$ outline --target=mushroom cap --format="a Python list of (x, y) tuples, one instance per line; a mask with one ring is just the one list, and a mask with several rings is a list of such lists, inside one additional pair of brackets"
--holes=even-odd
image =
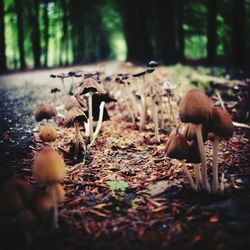
[(43, 184), (48, 184), (60, 181), (65, 177), (66, 173), (65, 164), (63, 159), (57, 151), (48, 146), (47, 146), (42, 149), (42, 150), (37, 156), (35, 159), (33, 169), (33, 176), (38, 183)]
[(65, 192), (63, 186), (59, 183), (55, 183), (51, 185), (50, 184), (49, 189), (54, 189), (56, 194), (57, 202), (60, 203), (64, 201), (65, 197)]
[(182, 134), (176, 133), (171, 135), (170, 135), (165, 148), (165, 151), (168, 157), (173, 158), (180, 160), (186, 159), (188, 157), (189, 147), (187, 142), (185, 138)]
[(91, 77), (87, 78), (86, 78), (81, 86), (80, 93), (80, 95), (87, 94), (85, 93), (92, 92), (97, 92), (104, 93), (105, 91), (102, 85), (97, 82), (96, 80)]
[(12, 178), (5, 184), (4, 189), (4, 193), (5, 201), (3, 205), (9, 211), (15, 211), (23, 208), (29, 206), (32, 200), (33, 196), (33, 191), (31, 187), (28, 183), (23, 180), (15, 178)]
[(50, 124), (46, 124), (46, 125), (42, 127), (39, 133), (39, 135), (40, 139), (44, 142), (51, 142), (56, 140), (57, 136), (57, 132), (55, 128)]
[(145, 96), (157, 97), (165, 95), (164, 94), (164, 92), (162, 88), (159, 84), (155, 83), (151, 83), (153, 82), (149, 83), (148, 83), (145, 88), (144, 91)]
[(61, 90), (57, 88), (52, 88), (51, 90), (51, 94), (52, 93), (60, 92)]
[[(185, 130), (184, 134), (187, 140), (190, 141), (197, 141), (196, 132), (195, 128), (196, 126), (195, 124), (189, 123), (188, 124)], [(203, 141), (206, 141), (207, 139), (207, 131), (203, 125), (202, 128), (202, 133)]]
[(48, 104), (39, 104), (37, 108), (35, 114), (35, 118), (37, 122), (39, 122), (43, 120), (44, 119), (50, 119), (55, 116), (57, 115), (57, 113), (56, 109), (52, 106)]
[(64, 105), (66, 110), (69, 110), (74, 107), (80, 108), (81, 106), (76, 97), (72, 95), (72, 96), (67, 97), (67, 99), (65, 105)]
[(190, 141), (189, 144), (189, 150), (187, 160), (188, 163), (200, 163), (201, 161), (199, 149), (198, 145), (196, 141)]
[(64, 120), (64, 125), (67, 127), (71, 127), (74, 123), (75, 122), (81, 123), (81, 124), (85, 122), (87, 122), (87, 118), (85, 114), (81, 109), (74, 107), (70, 109), (66, 114)]
[(39, 195), (38, 196), (36, 200), (36, 203), (35, 208), (37, 213), (43, 215), (41, 214), (46, 214), (53, 206), (53, 201), (50, 195), (47, 192)]
[(203, 90), (194, 89), (189, 91), (188, 91), (184, 97), (182, 99), (179, 106), (179, 113), (181, 121), (187, 123), (202, 124), (206, 124), (209, 120), (211, 116), (212, 112), (212, 104), (210, 100)]
[(224, 138), (225, 139), (232, 137), (234, 130), (234, 128), (232, 120), (228, 112), (222, 108), (216, 107), (215, 106), (212, 110), (212, 114), (208, 128), (210, 133), (211, 132)]
[(152, 60), (148, 62), (147, 66), (153, 68), (154, 68), (158, 66), (160, 65), (156, 62), (157, 61)]

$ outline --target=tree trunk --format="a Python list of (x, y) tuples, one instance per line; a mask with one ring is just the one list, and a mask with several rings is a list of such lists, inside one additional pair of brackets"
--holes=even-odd
[(176, 42), (176, 25), (175, 21), (176, 13), (176, 3), (173, 1), (159, 0), (155, 3), (157, 3), (157, 22), (158, 20), (157, 27), (157, 34), (156, 34), (158, 50), (159, 50), (159, 55), (161, 56), (161, 60), (166, 64), (173, 64), (177, 62), (178, 60), (178, 54)]
[(217, 38), (217, 33), (216, 35), (217, 29), (216, 17), (217, 13), (217, 0), (208, 0), (208, 15), (207, 34), (208, 41), (207, 44), (207, 62), (210, 64), (214, 64), (215, 62), (216, 56)]
[(49, 38), (49, 25), (48, 8), (48, 0), (44, 0), (44, 11), (43, 15), (44, 29), (44, 51), (43, 49), (44, 57), (44, 67), (47, 67), (48, 63), (48, 54)]
[(183, 4), (183, 0), (179, 0), (178, 5), (178, 11), (179, 15), (178, 22), (178, 45), (179, 55), (179, 59), (182, 63), (185, 59), (185, 52), (184, 54), (185, 48), (185, 36), (183, 26), (184, 21)]
[(6, 56), (5, 52), (6, 48), (5, 43), (5, 32), (4, 15), (4, 0), (1, 0), (0, 3), (0, 56), (0, 73), (5, 72), (7, 69), (6, 60)]
[(36, 68), (40, 68), (41, 66), (40, 58), (41, 54), (40, 36), (39, 23), (39, 0), (33, 0), (32, 2), (28, 1), (28, 6), (27, 4), (29, 15), (29, 19), (30, 23), (32, 26), (32, 46), (34, 62), (34, 67)]
[(245, 47), (246, 43), (245, 38), (246, 38), (245, 29), (246, 22), (245, 13), (245, 0), (233, 0), (232, 2), (233, 6), (232, 7), (233, 11), (232, 30), (232, 62), (235, 67), (240, 67), (244, 66), (245, 62), (245, 51), (246, 53)]
[(63, 15), (62, 19), (63, 33), (61, 40), (61, 45), (62, 49), (61, 53), (63, 52), (65, 55), (65, 60), (62, 60), (61, 58), (61, 63), (68, 64), (68, 55), (67, 57), (68, 49), (68, 9), (67, 2), (66, 0), (62, 0), (61, 4), (62, 4)]
[(20, 1), (15, 1), (16, 12), (17, 16), (18, 36), (18, 43), (19, 53), (20, 67), (22, 70), (26, 68), (25, 56), (24, 45), (24, 41), (23, 24), (23, 15), (22, 2)]

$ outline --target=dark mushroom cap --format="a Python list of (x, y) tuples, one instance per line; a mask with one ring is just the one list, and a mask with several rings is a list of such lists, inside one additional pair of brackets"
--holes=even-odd
[(54, 74), (51, 74), (50, 77), (52, 78), (56, 78), (58, 77)]
[(69, 71), (68, 74), (69, 77), (74, 77), (76, 74), (77, 73), (73, 71)]
[(52, 88), (51, 90), (51, 94), (52, 93), (60, 92), (61, 90), (57, 88)]
[(57, 113), (56, 109), (52, 106), (48, 104), (39, 104), (37, 108), (35, 114), (35, 120), (38, 122), (42, 121), (44, 119), (50, 119), (55, 116), (57, 115)]
[(189, 144), (189, 150), (187, 158), (187, 162), (190, 163), (200, 163), (201, 161), (199, 149), (198, 145), (196, 141), (190, 141)]
[(89, 78), (85, 79), (81, 87), (80, 94), (81, 95), (85, 94), (89, 92), (98, 92), (103, 93), (105, 92), (103, 86), (96, 81), (96, 80), (92, 78)]
[(82, 123), (87, 122), (87, 118), (84, 112), (81, 109), (74, 107), (68, 111), (65, 116), (64, 120), (64, 124), (66, 127), (70, 127), (73, 126), (74, 123), (77, 122), (81, 124), (84, 124)]
[(211, 132), (224, 138), (225, 139), (232, 137), (234, 131), (234, 127), (232, 121), (232, 120), (228, 112), (222, 108), (216, 107), (215, 106), (212, 110), (212, 114), (208, 128), (210, 133)]
[(173, 158), (180, 160), (186, 159), (188, 157), (189, 147), (187, 142), (185, 138), (182, 134), (178, 133), (173, 133), (175, 134), (170, 135), (165, 148), (165, 151), (168, 157)]
[[(195, 129), (196, 125), (191, 123), (188, 123), (188, 124), (184, 133), (185, 136), (188, 141), (197, 141), (196, 133)], [(203, 141), (206, 141), (207, 139), (207, 131), (203, 125), (202, 126), (202, 133)]]
[(67, 97), (67, 98), (66, 102), (64, 106), (66, 110), (70, 110), (71, 109), (74, 107), (80, 108), (81, 106), (76, 97), (72, 95), (72, 96)]
[(179, 106), (179, 113), (181, 121), (187, 123), (201, 124), (205, 124), (208, 123), (212, 113), (212, 105), (210, 100), (203, 90), (194, 89), (187, 92), (187, 93), (182, 99)]
[(152, 60), (148, 62), (147, 66), (151, 68), (154, 68), (158, 66), (159, 64), (155, 61)]
[(57, 78), (68, 78), (69, 76), (70, 75), (63, 73), (59, 73), (61, 74), (57, 74)]

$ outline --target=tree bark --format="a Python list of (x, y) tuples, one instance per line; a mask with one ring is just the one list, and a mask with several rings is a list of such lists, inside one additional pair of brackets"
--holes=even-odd
[(216, 57), (217, 39), (217, 33), (216, 35), (217, 29), (216, 17), (217, 13), (217, 0), (208, 0), (208, 16), (207, 35), (207, 60), (208, 64), (214, 64), (215, 62)]
[(246, 42), (245, 37), (246, 39), (245, 27), (246, 23), (245, 10), (245, 0), (233, 0), (232, 3), (233, 14), (232, 27), (232, 62), (233, 66), (238, 67), (243, 67), (245, 63), (245, 51)]
[(24, 46), (24, 40), (23, 23), (23, 9), (22, 2), (20, 1), (15, 1), (15, 4), (17, 17), (18, 37), (18, 44), (19, 52), (20, 68), (23, 69), (21, 70), (26, 69), (25, 55)]
[(5, 72), (7, 69), (6, 60), (6, 56), (5, 52), (6, 48), (5, 43), (5, 32), (4, 15), (4, 0), (1, 0), (0, 3), (0, 56), (0, 73)]
[(47, 67), (48, 63), (48, 55), (49, 39), (49, 25), (48, 8), (48, 0), (44, 0), (44, 11), (43, 15), (44, 29), (44, 47), (43, 51), (44, 55), (44, 67)]

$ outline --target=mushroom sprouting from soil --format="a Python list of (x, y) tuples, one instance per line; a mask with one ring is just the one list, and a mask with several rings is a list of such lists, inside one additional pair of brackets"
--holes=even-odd
[(213, 165), (212, 176), (213, 174), (212, 189), (213, 193), (215, 193), (219, 191), (218, 169), (218, 159), (219, 143), (221, 139), (226, 139), (226, 140), (232, 137), (234, 130), (234, 128), (232, 120), (228, 112), (222, 108), (214, 107), (212, 110), (212, 115), (208, 126), (208, 130), (214, 134), (213, 143)]
[(45, 124), (45, 126), (43, 126), (40, 130), (39, 135), (40, 139), (44, 142), (52, 142), (56, 140), (57, 136), (57, 132), (55, 128), (50, 124)]
[(75, 97), (77, 96), (71, 95), (73, 96), (68, 96), (67, 100), (66, 101), (64, 106), (67, 111), (68, 109), (68, 111), (74, 107), (76, 108), (80, 108), (81, 106), (77, 98)]
[[(95, 79), (91, 78), (86, 78), (88, 79), (85, 79), (81, 87), (80, 91), (80, 95), (87, 94), (88, 92), (88, 130), (90, 131), (88, 131), (90, 138), (90, 142), (94, 141), (93, 140), (94, 135), (93, 128), (93, 119), (92, 104), (93, 100), (92, 102), (93, 93), (99, 92), (100, 93), (105, 93), (105, 91), (102, 85), (98, 83)], [(104, 108), (104, 105), (102, 105), (102, 108)], [(101, 112), (103, 112), (102, 110)]]
[(55, 96), (57, 102), (61, 105), (62, 105), (62, 103), (58, 96), (58, 93), (62, 91), (61, 90), (57, 88), (52, 88), (50, 92), (52, 94)]
[[(70, 127), (73, 125), (74, 125), (75, 131), (75, 143), (74, 154), (73, 159), (77, 160), (79, 154), (80, 142), (84, 144), (82, 136), (81, 135), (79, 127), (79, 124), (84, 124), (82, 123), (87, 122), (87, 118), (85, 114), (81, 109), (74, 107), (68, 111), (65, 116), (64, 123), (64, 124), (66, 127)], [(84, 146), (86, 145), (82, 145)]]
[(56, 109), (52, 106), (48, 104), (40, 104), (36, 109), (35, 116), (35, 120), (38, 122), (40, 122), (45, 119), (46, 121), (46, 122), (50, 119), (51, 119), (57, 115), (57, 113)]
[(149, 83), (146, 87), (144, 91), (144, 96), (149, 97), (151, 97), (151, 103), (153, 120), (154, 122), (155, 134), (157, 142), (160, 142), (159, 132), (158, 121), (158, 107), (156, 103), (160, 97), (164, 94), (162, 89), (160, 85), (158, 84), (153, 83)]
[(70, 77), (66, 74), (62, 73), (60, 74), (56, 74), (58, 75), (52, 74), (49, 76), (52, 78), (57, 78), (61, 79), (61, 81), (63, 88), (65, 96), (67, 96), (67, 92), (65, 84), (64, 79)]
[(57, 191), (55, 188), (54, 184), (59, 182), (62, 181), (66, 174), (66, 170), (64, 161), (63, 159), (57, 151), (46, 145), (36, 157), (34, 162), (33, 171), (33, 176), (36, 181), (40, 184), (45, 185), (47, 186), (53, 202), (54, 212), (54, 227), (58, 227), (58, 210), (57, 206), (58, 200), (57, 195)]
[(200, 153), (201, 157), (202, 169), (201, 168), (202, 176), (202, 186), (207, 192), (211, 191), (210, 185), (208, 181), (207, 172), (207, 166), (206, 161), (205, 148), (203, 143), (202, 132), (201, 126), (208, 123), (210, 119), (212, 112), (212, 105), (210, 100), (206, 94), (202, 90), (195, 89), (188, 91), (181, 101), (179, 107), (179, 115), (182, 122), (187, 123), (193, 123), (195, 126), (196, 135)]
[[(141, 130), (145, 128), (145, 124), (147, 116), (147, 101), (145, 95), (144, 97), (144, 93), (141, 93), (142, 109), (140, 123), (140, 128)], [(155, 69), (153, 68), (151, 68), (146, 70), (132, 75), (133, 77), (142, 79), (143, 83), (142, 90), (145, 88), (146, 82), (146, 75), (151, 73), (154, 72)]]
[(177, 131), (177, 132), (170, 135), (165, 148), (165, 151), (168, 157), (172, 158), (177, 159), (181, 162), (184, 169), (184, 171), (187, 177), (192, 188), (193, 189), (196, 191), (197, 191), (197, 189), (192, 177), (185, 163), (184, 159), (186, 159), (188, 158), (189, 150), (189, 146), (184, 136), (178, 132), (178, 128)]
[(77, 87), (74, 81), (74, 77), (77, 77), (78, 78), (82, 76), (80, 72), (69, 71), (68, 74), (69, 77), (71, 77), (71, 80), (72, 90), (73, 93), (74, 95)]

